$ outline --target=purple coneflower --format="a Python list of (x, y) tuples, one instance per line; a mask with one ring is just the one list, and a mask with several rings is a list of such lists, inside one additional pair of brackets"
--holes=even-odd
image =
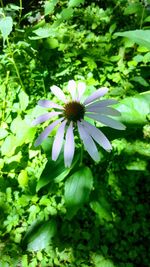
[(93, 93), (83, 101), (82, 100), (83, 94), (85, 90), (85, 83), (81, 82), (77, 83), (73, 80), (68, 81), (68, 90), (71, 96), (72, 97), (68, 99), (60, 88), (54, 85), (51, 88), (52, 93), (64, 104), (60, 105), (48, 100), (39, 100), (37, 105), (47, 108), (54, 109), (46, 114), (40, 116), (33, 121), (33, 125), (36, 125), (46, 121), (47, 120), (56, 117), (56, 120), (54, 121), (48, 126), (45, 129), (39, 136), (35, 142), (35, 146), (40, 145), (44, 139), (48, 137), (48, 136), (57, 125), (58, 127), (54, 140), (52, 148), (52, 160), (56, 161), (59, 155), (63, 145), (64, 138), (65, 138), (64, 147), (64, 161), (66, 167), (70, 167), (74, 156), (75, 147), (74, 136), (74, 129), (78, 129), (79, 135), (83, 143), (85, 148), (89, 154), (95, 161), (99, 161), (100, 158), (95, 142), (97, 143), (106, 150), (109, 151), (113, 148), (112, 147), (109, 141), (103, 133), (97, 128), (85, 119), (88, 118), (101, 123), (115, 129), (124, 130), (125, 126), (120, 122), (113, 119), (108, 116), (119, 116), (120, 112), (109, 106), (117, 103), (117, 101), (112, 99), (106, 100), (98, 100), (107, 93), (108, 89), (105, 87), (100, 88)]

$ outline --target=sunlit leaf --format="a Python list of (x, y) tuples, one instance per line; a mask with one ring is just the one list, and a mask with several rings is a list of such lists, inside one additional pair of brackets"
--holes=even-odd
[(5, 17), (0, 18), (0, 29), (2, 33), (2, 36), (4, 40), (4, 43), (7, 37), (8, 37), (12, 30), (13, 25), (13, 21), (11, 17), (9, 16)]
[(11, 156), (13, 155), (17, 145), (15, 136), (11, 135), (9, 135), (9, 137), (8, 135), (2, 144), (1, 149), (2, 156), (3, 155)]
[[(41, 27), (36, 30), (32, 31), (39, 37), (42, 38), (55, 37), (55, 31), (50, 25), (46, 25), (43, 27)], [(33, 36), (32, 40), (34, 38)]]
[(4, 138), (8, 135), (8, 131), (6, 129), (2, 128), (0, 128), (0, 140)]
[(46, 222), (34, 223), (33, 223), (26, 234), (24, 239), (24, 243), (27, 244), (27, 249), (30, 250), (36, 251), (39, 250), (46, 248), (50, 243), (53, 236), (55, 235), (56, 231), (56, 221), (54, 220), (50, 220)]
[(23, 170), (19, 173), (18, 178), (18, 182), (21, 187), (25, 187), (28, 183), (28, 174), (26, 170)]
[(49, 1), (45, 1), (44, 8), (44, 14), (45, 16), (48, 15), (52, 14), (56, 5), (58, 2), (58, 0), (53, 0)]
[(150, 92), (147, 92), (140, 94), (133, 97), (128, 97), (120, 101), (120, 103), (116, 105), (116, 108), (121, 112), (121, 116), (120, 119), (122, 122), (131, 126), (136, 124), (137, 125), (143, 125), (147, 123), (147, 117), (150, 112)]
[(118, 32), (113, 35), (119, 36), (126, 37), (132, 40), (139, 45), (141, 45), (148, 48), (149, 50), (150, 48), (150, 30), (135, 30), (133, 31)]
[(23, 110), (24, 111), (27, 107), (29, 103), (29, 96), (23, 91), (21, 91), (18, 96), (19, 100), (19, 102), (21, 110)]

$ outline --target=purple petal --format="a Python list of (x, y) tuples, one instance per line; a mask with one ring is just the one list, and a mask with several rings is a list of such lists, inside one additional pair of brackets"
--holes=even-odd
[(88, 133), (81, 123), (81, 122), (78, 121), (77, 123), (78, 127), (78, 132), (79, 130), (80, 137), (83, 142), (85, 148), (89, 154), (95, 161), (99, 161), (100, 157), (96, 146), (92, 138)]
[(84, 102), (85, 105), (90, 103), (98, 99), (104, 95), (108, 92), (108, 88), (104, 87), (100, 88), (94, 92), (91, 96), (87, 97), (85, 101)]
[(104, 115), (94, 114), (89, 113), (87, 116), (86, 114), (86, 116), (95, 120), (102, 123), (103, 124), (115, 129), (121, 130), (125, 130), (126, 127), (120, 122), (108, 117)]
[(53, 143), (52, 152), (52, 160), (56, 161), (60, 153), (63, 143), (64, 134), (65, 130), (65, 126), (67, 121), (65, 121), (67, 120), (63, 121), (57, 130), (57, 132)]
[(50, 86), (52, 93), (53, 91), (53, 93), (57, 98), (65, 103), (67, 102), (65, 95), (62, 90), (58, 87), (54, 85), (51, 87)]
[(119, 111), (110, 107), (106, 107), (102, 108), (104, 107), (100, 107), (96, 106), (98, 107), (87, 107), (86, 110), (88, 112), (93, 112), (97, 113), (102, 114), (113, 116), (120, 116), (121, 114)]
[(73, 129), (73, 123), (71, 122), (67, 130), (66, 135), (66, 139), (64, 147), (64, 153), (65, 167), (70, 167), (73, 159), (75, 148), (74, 138)]
[(38, 117), (34, 120), (33, 119), (32, 125), (34, 126), (46, 121), (47, 120), (51, 118), (60, 114), (62, 113), (60, 112), (50, 112), (45, 114), (44, 114)]
[(74, 100), (76, 99), (76, 93), (77, 95), (76, 88), (76, 82), (74, 80), (70, 80), (68, 83), (68, 90), (70, 93), (73, 101)]
[(38, 105), (43, 107), (46, 108), (52, 108), (63, 109), (63, 107), (51, 101), (47, 100), (39, 100), (38, 103)]
[(79, 102), (82, 97), (85, 91), (86, 87), (85, 83), (83, 82), (79, 82), (78, 85), (77, 89), (78, 93), (78, 97), (77, 99)]
[(88, 104), (90, 105), (86, 106), (86, 108), (89, 107), (87, 108), (92, 107), (105, 107), (111, 105), (117, 104), (118, 102), (118, 101), (113, 99), (109, 99), (107, 100), (101, 100), (94, 102), (96, 103)]
[(109, 141), (103, 133), (98, 129), (97, 128), (86, 121), (82, 120), (82, 123), (83, 125), (86, 129), (89, 135), (101, 146), (106, 150), (110, 150), (109, 151), (113, 148), (112, 147)]
[(45, 129), (39, 136), (36, 140), (34, 146), (36, 146), (40, 145), (45, 138), (47, 138), (47, 137), (55, 127), (57, 125), (64, 119), (62, 118), (59, 119), (55, 121), (51, 124), (45, 128)]

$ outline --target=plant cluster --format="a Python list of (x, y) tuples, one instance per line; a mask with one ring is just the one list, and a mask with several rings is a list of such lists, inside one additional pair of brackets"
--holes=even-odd
[[(149, 267), (150, 253), (149, 244), (150, 240), (149, 219), (150, 187), (149, 183), (150, 169), (150, 88), (150, 1), (130, 0), (95, 0), (88, 1), (82, 0), (4, 1), (0, 0), (0, 142), (0, 266), (33, 267), (59, 266), (66, 267), (86, 266), (97, 267)], [(59, 105), (59, 101), (51, 92), (49, 88), (55, 85), (63, 89), (64, 94), (68, 96), (67, 85), (69, 80), (74, 80), (79, 84), (86, 84), (85, 98), (95, 93), (101, 87), (109, 88), (109, 92), (102, 100), (115, 98), (115, 111), (122, 114), (117, 120), (118, 125), (126, 125), (126, 131), (119, 131), (105, 126), (99, 122), (93, 123), (94, 127), (103, 131), (112, 144), (112, 150), (109, 154), (102, 148), (98, 148), (99, 161), (94, 163), (78, 140), (78, 133), (74, 132), (76, 150), (71, 166), (65, 168), (63, 150), (57, 160), (53, 161), (51, 155), (54, 139), (58, 129), (53, 129), (49, 137), (42, 142), (41, 146), (35, 147), (34, 143), (39, 134), (52, 122), (45, 120), (43, 126), (36, 127), (31, 124), (37, 117), (41, 118), (45, 112), (43, 108), (37, 105), (38, 101), (47, 99)]]

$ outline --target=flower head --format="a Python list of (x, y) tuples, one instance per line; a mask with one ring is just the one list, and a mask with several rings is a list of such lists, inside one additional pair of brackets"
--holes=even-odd
[(55, 117), (57, 119), (45, 128), (45, 129), (39, 136), (35, 142), (35, 146), (40, 145), (45, 138), (49, 135), (56, 126), (58, 126), (57, 132), (55, 136), (52, 148), (52, 158), (54, 161), (57, 160), (62, 148), (64, 139), (65, 139), (64, 146), (64, 161), (66, 167), (70, 167), (73, 159), (75, 150), (74, 133), (74, 129), (77, 129), (81, 140), (83, 143), (85, 148), (89, 154), (95, 161), (99, 161), (99, 154), (95, 142), (97, 143), (106, 150), (109, 151), (113, 148), (112, 147), (107, 137), (103, 134), (101, 130), (97, 128), (92, 124), (87, 121), (87, 117), (88, 118), (101, 123), (115, 129), (124, 130), (125, 126), (120, 122), (113, 119), (108, 116), (119, 116), (120, 112), (109, 106), (117, 103), (117, 101), (112, 99), (106, 100), (100, 100), (100, 98), (106, 94), (108, 89), (105, 87), (100, 88), (88, 97), (82, 102), (84, 92), (86, 87), (83, 82), (79, 82), (78, 86), (74, 80), (70, 80), (68, 83), (68, 90), (71, 96), (69, 100), (65, 95), (61, 89), (55, 85), (51, 87), (52, 93), (64, 104), (60, 105), (48, 100), (40, 100), (37, 104), (43, 107), (51, 109), (51, 111), (45, 114), (40, 116), (33, 121), (33, 125), (39, 124)]

